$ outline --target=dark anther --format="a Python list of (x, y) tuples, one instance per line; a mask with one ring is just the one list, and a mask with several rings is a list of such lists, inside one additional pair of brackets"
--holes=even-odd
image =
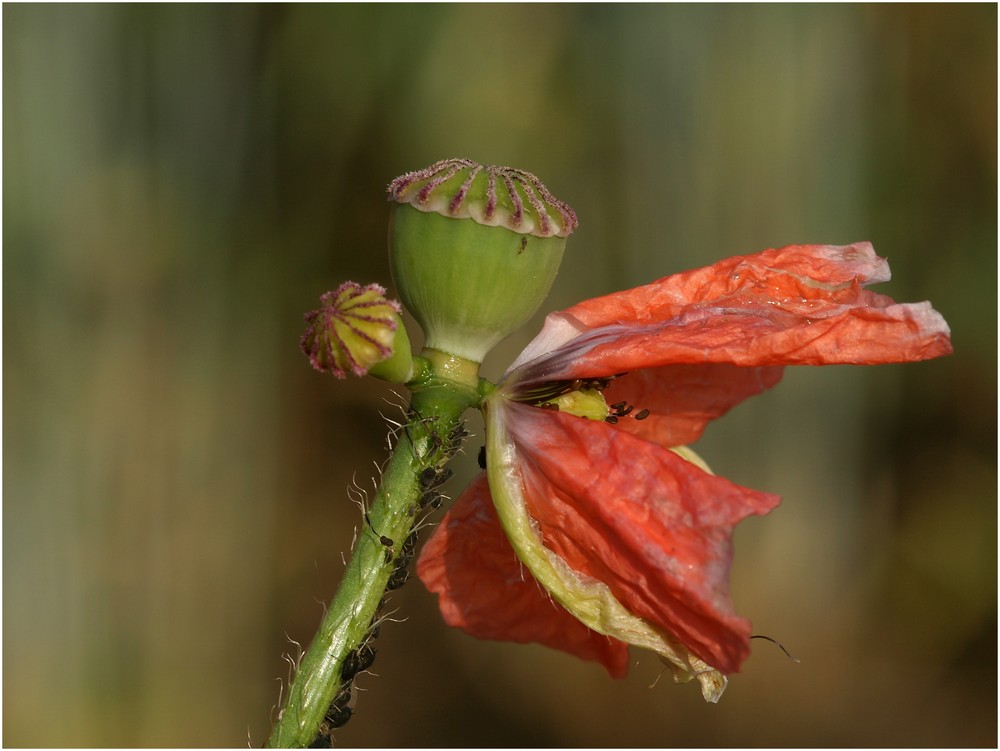
[(605, 418), (605, 422), (609, 423), (610, 424), (616, 424), (618, 421), (618, 417), (617, 417), (613, 415), (609, 415)]
[(650, 412), (648, 409), (644, 409), (639, 412), (635, 414), (634, 419), (639, 420), (644, 420), (649, 416)]
[(484, 444), (480, 449), (477, 458), (477, 462), (481, 469), (486, 469), (486, 449)]
[(550, 402), (546, 402), (538, 405), (539, 407), (543, 409), (555, 411), (559, 411), (561, 409), (557, 403)]
[(634, 407), (628, 406), (626, 401), (622, 401), (611, 405), (609, 407), (611, 414), (619, 418), (627, 416), (633, 411)]

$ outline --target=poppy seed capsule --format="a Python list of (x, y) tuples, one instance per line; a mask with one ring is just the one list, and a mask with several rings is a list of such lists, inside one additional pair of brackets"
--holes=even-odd
[(362, 286), (354, 282), (345, 282), (336, 291), (329, 291), (320, 296), (320, 309), (305, 314), (307, 328), (300, 340), (300, 347), (316, 370), (332, 374), (339, 378), (345, 378), (348, 372), (361, 377), (367, 373), (391, 382), (404, 383), (412, 376), (413, 364), (408, 337), (400, 315), (400, 304), (386, 297), (386, 290), (377, 284)]
[(567, 238), (578, 224), (572, 208), (552, 196), (536, 176), (518, 169), (481, 165), (466, 159), (449, 159), (396, 178), (388, 187), (389, 200), (393, 202), (389, 233), (390, 261), (393, 277), (402, 300), (424, 330), (426, 347), (479, 363), (492, 347), (526, 322), (545, 299), (558, 270)]

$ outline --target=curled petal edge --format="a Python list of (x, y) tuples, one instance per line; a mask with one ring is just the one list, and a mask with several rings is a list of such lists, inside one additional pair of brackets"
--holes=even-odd
[(693, 654), (675, 638), (629, 612), (602, 582), (574, 571), (554, 553), (545, 547), (527, 508), (516, 450), (508, 429), (505, 410), (499, 398), (487, 398), (483, 405), (489, 414), (486, 442), (489, 484), (499, 520), (515, 552), (534, 577), (567, 611), (592, 630), (656, 653), (672, 671), (675, 682), (684, 683), (697, 678), (705, 701), (716, 703), (729, 682), (724, 675)]

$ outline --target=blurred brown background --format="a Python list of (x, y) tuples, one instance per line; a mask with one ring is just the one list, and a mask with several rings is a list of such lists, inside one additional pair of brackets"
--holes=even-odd
[[(343, 746), (995, 745), (997, 741), (997, 295), (997, 6), (528, 6), (8, 5), (3, 6), (3, 744), (9, 746), (242, 746), (265, 741), (293, 640), (307, 644), (336, 585), (359, 514), (344, 490), (354, 477), (366, 486), (384, 452), (386, 385), (320, 377), (297, 350), (303, 313), (343, 279), (387, 282), (385, 185), (396, 175), (453, 155), (533, 170), (581, 216), (547, 309), (738, 254), (791, 243), (872, 241), (895, 274), (880, 290), (906, 302), (931, 299), (952, 325), (956, 355), (915, 365), (793, 370), (776, 390), (743, 405), (710, 429), (699, 449), (718, 473), (785, 497), (771, 518), (750, 520), (738, 530), (732, 589), (738, 610), (800, 659), (797, 664), (763, 640), (717, 706), (704, 705), (695, 686), (674, 686), (646, 654), (622, 683), (595, 667), (538, 647), (478, 642), (442, 625), (432, 597), (413, 581), (392, 597), (401, 623), (384, 627), (373, 675), (364, 675), (356, 716), (335, 738)], [(537, 320), (491, 355), (484, 372), (494, 379), (537, 329)], [(479, 438), (472, 438), (452, 490), (472, 474)]]

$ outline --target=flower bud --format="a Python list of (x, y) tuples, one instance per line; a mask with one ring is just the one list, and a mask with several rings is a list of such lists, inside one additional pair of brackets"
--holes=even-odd
[(426, 346), (479, 363), (493, 346), (526, 322), (545, 298), (558, 270), (567, 238), (578, 224), (572, 208), (553, 197), (535, 175), (516, 169), (481, 165), (466, 159), (450, 159), (396, 178), (387, 189), (393, 204), (389, 236), (391, 269), (400, 297), (425, 331)]
[(307, 328), (300, 341), (300, 346), (316, 370), (332, 374), (339, 378), (345, 378), (348, 371), (359, 377), (367, 373), (391, 382), (406, 383), (412, 374), (412, 357), (408, 337), (400, 316), (400, 303), (385, 297), (386, 290), (375, 283), (364, 287), (354, 282), (345, 282), (337, 290), (324, 293), (320, 299), (322, 308), (305, 314)]

